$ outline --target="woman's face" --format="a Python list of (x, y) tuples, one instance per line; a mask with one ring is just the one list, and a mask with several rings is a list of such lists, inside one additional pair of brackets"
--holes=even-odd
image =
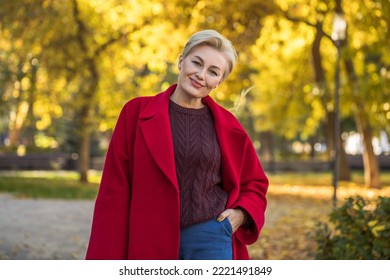
[(223, 53), (207, 45), (197, 46), (186, 58), (180, 57), (179, 62), (179, 66), (180, 72), (178, 82), (178, 89), (185, 99), (199, 99), (199, 101), (206, 96), (223, 81), (223, 76), (227, 69), (227, 62)]

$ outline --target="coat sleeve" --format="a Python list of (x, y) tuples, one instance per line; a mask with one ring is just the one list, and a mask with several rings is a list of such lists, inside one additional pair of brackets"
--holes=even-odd
[(129, 210), (131, 198), (132, 166), (132, 149), (134, 136), (131, 134), (135, 132), (136, 123), (135, 110), (130, 101), (122, 110), (119, 116), (108, 148), (98, 195), (96, 200), (93, 218), (89, 245), (87, 250), (86, 259), (127, 259), (129, 225)]
[(252, 222), (250, 228), (240, 227), (235, 234), (236, 237), (241, 243), (249, 245), (257, 241), (265, 220), (265, 212), (267, 204), (266, 194), (267, 192), (269, 183), (264, 171), (258, 158), (257, 154), (249, 137), (247, 137), (246, 145), (245, 148), (243, 165), (241, 170), (240, 183), (240, 192), (237, 200), (231, 208), (235, 208), (239, 207), (245, 210)]

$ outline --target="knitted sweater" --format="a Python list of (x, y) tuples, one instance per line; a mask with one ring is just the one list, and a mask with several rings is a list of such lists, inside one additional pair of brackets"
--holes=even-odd
[(172, 101), (170, 101), (169, 108), (169, 112), (174, 150), (177, 176), (180, 194), (181, 227), (185, 227), (211, 219), (216, 217), (225, 210), (228, 194), (222, 189), (221, 182), (221, 153), (215, 129), (213, 116), (209, 108), (206, 106), (200, 109), (193, 109), (180, 106)]

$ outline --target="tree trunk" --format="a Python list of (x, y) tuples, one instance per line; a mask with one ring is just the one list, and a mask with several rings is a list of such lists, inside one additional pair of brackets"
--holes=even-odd
[(270, 131), (264, 131), (266, 132), (262, 132), (260, 137), (261, 139), (261, 145), (259, 153), (260, 153), (264, 166), (270, 173), (274, 173), (275, 171), (275, 160), (274, 149), (275, 151), (274, 142), (274, 137), (272, 132)]
[(81, 138), (81, 140), (79, 152), (80, 157), (79, 158), (79, 171), (80, 181), (83, 182), (88, 182), (88, 173), (90, 161), (89, 153), (90, 149), (90, 133), (89, 129), (85, 129), (82, 133)]
[(84, 99), (82, 105), (80, 109), (80, 121), (78, 129), (80, 137), (79, 156), (79, 173), (81, 182), (88, 182), (88, 172), (90, 164), (90, 142), (91, 134), (93, 126), (93, 108), (94, 100), (97, 88), (97, 82), (94, 76), (91, 80), (90, 85), (87, 87), (88, 91), (83, 94)]
[(81, 182), (88, 182), (88, 173), (90, 162), (90, 146), (91, 130), (93, 126), (93, 109), (94, 100), (97, 88), (97, 82), (93, 77), (92, 80), (91, 85), (89, 88), (88, 93), (83, 94), (85, 99), (81, 108), (80, 113), (81, 120), (79, 130), (81, 140), (79, 150), (79, 173)]
[(28, 100), (28, 109), (26, 121), (26, 126), (24, 135), (25, 135), (26, 142), (28, 146), (33, 146), (35, 145), (35, 141), (34, 136), (35, 136), (36, 128), (35, 129), (36, 122), (34, 112), (34, 104), (36, 99), (35, 95), (36, 91), (37, 78), (38, 64), (38, 60), (34, 58), (30, 61), (31, 68), (30, 85)]
[(363, 140), (364, 148), (363, 152), (364, 174), (365, 184), (372, 188), (381, 188), (380, 175), (380, 171), (378, 161), (373, 149), (372, 140), (372, 129), (368, 121), (368, 119), (363, 110), (359, 110), (363, 108), (359, 108), (356, 117), (356, 123), (360, 134), (363, 135)]
[(381, 184), (380, 179), (380, 171), (378, 161), (373, 149), (372, 140), (372, 128), (369, 122), (369, 119), (364, 109), (364, 107), (358, 95), (358, 85), (353, 62), (349, 58), (345, 62), (349, 82), (354, 100), (355, 114), (355, 120), (358, 131), (362, 137), (364, 146), (363, 155), (364, 173), (365, 185), (372, 188), (380, 188)]
[(9, 139), (10, 147), (17, 148), (20, 143), (21, 133), (25, 122), (26, 114), (23, 107), (23, 95), (22, 80), (25, 76), (25, 72), (23, 72), (23, 63), (22, 61), (18, 64), (17, 77), (16, 81), (14, 84), (15, 88), (18, 83), (18, 88), (13, 90), (18, 90), (18, 96), (16, 97), (15, 104), (14, 108), (11, 108), (9, 127)]

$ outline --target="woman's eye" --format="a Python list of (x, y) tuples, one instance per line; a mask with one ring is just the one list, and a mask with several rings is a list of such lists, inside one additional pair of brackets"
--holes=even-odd
[(212, 70), (209, 72), (214, 76), (218, 76), (219, 75), (216, 71)]
[(193, 64), (200, 66), (201, 65), (200, 62), (196, 61), (192, 61)]

